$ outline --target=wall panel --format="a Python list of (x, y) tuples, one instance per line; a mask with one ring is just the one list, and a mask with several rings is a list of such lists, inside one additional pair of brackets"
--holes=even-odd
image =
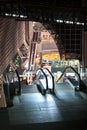
[(24, 40), (25, 36), (25, 22), (17, 21), (15, 19), (7, 18), (0, 18), (0, 74), (3, 73), (6, 68), (11, 60), (12, 60), (17, 52), (17, 49), (23, 44), (25, 39)]

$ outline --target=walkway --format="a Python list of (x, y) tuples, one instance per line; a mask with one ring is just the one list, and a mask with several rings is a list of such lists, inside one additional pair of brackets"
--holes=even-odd
[[(87, 94), (86, 94), (82, 92), (74, 92), (71, 88), (67, 89), (64, 87), (60, 88), (60, 85), (55, 95), (50, 94), (49, 92), (44, 96), (38, 91), (36, 91), (34, 94), (34, 91), (30, 93), (22, 93), (22, 95), (20, 96), (15, 96), (13, 102), (14, 102), (14, 106), (12, 107), (10, 107), (5, 110), (0, 110), (0, 119), (2, 119), (1, 123), (2, 128), (5, 128), (3, 127), (13, 130), (33, 130), (31, 129), (37, 130), (35, 129), (41, 130), (42, 128), (46, 130), (55, 129), (63, 130), (65, 129), (72, 130), (83, 129), (85, 126), (87, 129), (87, 124), (86, 126), (87, 120)], [(36, 89), (37, 89), (36, 86), (32, 86)], [(0, 129), (3, 130), (5, 129)], [(29, 91), (29, 88), (28, 89)], [(1, 117), (2, 115), (2, 118)]]

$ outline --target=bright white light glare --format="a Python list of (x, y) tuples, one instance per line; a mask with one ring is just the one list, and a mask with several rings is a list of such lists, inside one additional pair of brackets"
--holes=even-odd
[[(19, 17), (19, 15), (13, 14), (11, 14), (5, 13), (5, 16), (8, 16)], [(69, 24), (73, 24), (73, 21), (68, 21), (64, 20), (65, 23)], [(79, 22), (75, 22), (75, 24), (79, 25), (83, 25), (84, 27), (84, 23)], [(63, 20), (57, 19), (56, 22), (61, 23), (63, 23)], [(20, 18), (27, 18), (27, 16), (21, 15), (20, 14)], [(33, 21), (33, 27), (35, 23)]]
[[(5, 16), (8, 16), (19, 17), (19, 15), (15, 14), (11, 14), (5, 13)], [(27, 18), (27, 16), (21, 15), (20, 16), (20, 18)]]
[(63, 20), (56, 20), (57, 22), (62, 23), (63, 23)]
[(11, 16), (11, 14), (5, 13), (5, 16)]
[(14, 17), (19, 17), (19, 15), (15, 14), (10, 15)]
[(68, 24), (73, 24), (73, 21), (63, 21)]
[(84, 25), (84, 23), (80, 23), (83, 25)]
[(16, 14), (12, 14), (13, 17), (16, 17)]
[(68, 22), (71, 24), (73, 24), (73, 21)]
[(80, 25), (80, 22), (76, 22), (77, 25)]
[(20, 18), (27, 18), (27, 16), (21, 15), (20, 14)]
[[(64, 20), (65, 23), (69, 24), (73, 24), (73, 21), (66, 21)], [(84, 23), (79, 22), (75, 22), (75, 24), (79, 25), (83, 25), (84, 27)], [(63, 20), (58, 20), (60, 19), (56, 20), (56, 22), (61, 23), (63, 23)]]
[(22, 15), (20, 15), (20, 18), (24, 18), (24, 16)]
[(65, 21), (65, 23), (69, 23), (69, 21)]
[(84, 25), (84, 23), (76, 22), (77, 25)]
[(12, 14), (5, 13), (5, 16), (9, 16), (18, 17), (20, 15)]

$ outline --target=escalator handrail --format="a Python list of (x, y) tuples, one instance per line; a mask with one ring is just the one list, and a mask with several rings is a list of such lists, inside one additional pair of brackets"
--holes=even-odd
[(46, 89), (48, 89), (48, 83), (47, 76), (43, 70), (44, 69), (40, 68), (36, 71), (40, 71), (39, 70), (44, 74), (46, 81)]
[[(15, 72), (17, 76), (18, 82), (18, 94), (21, 95), (21, 83), (19, 74), (16, 68), (14, 71), (13, 69), (13, 74)], [(8, 81), (8, 85), (10, 85), (10, 83), (8, 79), (8, 75), (6, 75)], [(14, 82), (13, 83), (14, 85)]]
[(56, 82), (58, 82), (62, 77), (67, 69), (70, 68), (78, 75), (79, 79), (79, 87), (80, 85), (80, 80), (81, 82), (80, 74), (71, 66), (67, 66), (64, 70), (63, 72), (57, 80)]
[(19, 74), (16, 68), (15, 72), (18, 78), (19, 88), (19, 89), (18, 93), (21, 94), (21, 83)]
[(54, 77), (52, 73), (50, 72), (48, 68), (43, 68), (46, 69), (52, 78), (53, 88), (54, 91)]

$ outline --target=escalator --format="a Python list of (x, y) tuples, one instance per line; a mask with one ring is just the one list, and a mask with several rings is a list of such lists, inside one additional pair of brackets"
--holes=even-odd
[(69, 87), (70, 86), (73, 90), (77, 91), (81, 91), (82, 90), (87, 89), (87, 87), (83, 80), (82, 80), (80, 75), (73, 67), (69, 66), (67, 66), (64, 70), (63, 72), (60, 76), (56, 81), (56, 86), (59, 86), (59, 84), (62, 84), (62, 87), (64, 85), (65, 87), (67, 83)]
[(13, 100), (14, 96), (21, 95), (21, 84), (19, 74), (17, 70), (15, 68), (14, 70), (10, 72), (6, 72), (5, 76), (6, 78), (6, 83), (3, 84), (4, 88), (5, 95), (8, 108), (9, 106), (13, 106)]
[(70, 90), (79, 91), (86, 90), (87, 88), (86, 84), (85, 84), (81, 78), (79, 73), (72, 67), (71, 66), (67, 66), (61, 74), (62, 75), (58, 76), (58, 80), (57, 78), (55, 82), (55, 76), (46, 68), (42, 68), (38, 69), (36, 75), (37, 79), (37, 83), (36, 83), (38, 87), (41, 91), (42, 94), (46, 94), (46, 91), (50, 90), (51, 92), (55, 93), (55, 91), (59, 91), (61, 89), (62, 91), (66, 90)]
[(36, 75), (36, 82), (37, 86), (41, 92), (42, 94), (46, 94), (46, 93), (49, 89), (52, 94), (54, 91), (54, 78), (51, 72), (46, 68), (41, 68), (37, 70)]

